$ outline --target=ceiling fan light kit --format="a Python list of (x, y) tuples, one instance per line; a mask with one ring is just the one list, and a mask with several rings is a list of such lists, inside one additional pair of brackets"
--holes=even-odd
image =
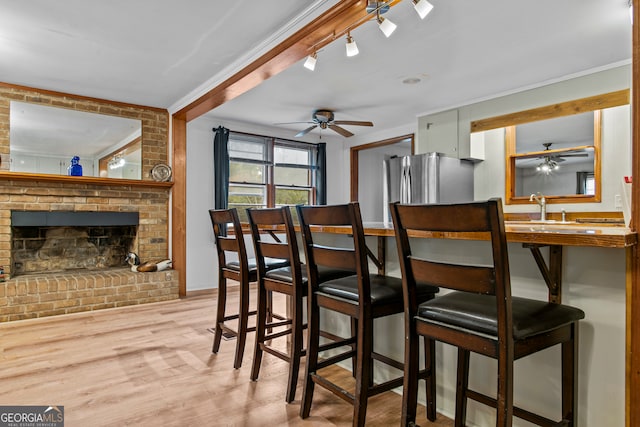
[[(380, 16), (390, 10), (390, 1), (381, 2), (368, 0), (366, 7), (367, 16), (358, 19), (339, 32), (334, 33), (332, 37), (331, 42), (346, 34), (347, 38), (346, 49), (346, 55), (349, 57), (356, 56), (359, 52), (358, 48), (350, 32), (354, 28), (361, 24), (366, 20), (370, 20), (372, 15), (378, 24), (379, 28), (387, 38), (396, 30), (397, 25), (388, 19)], [(420, 18), (423, 19), (429, 14), (434, 7), (428, 0), (412, 0), (414, 8)], [(314, 70), (317, 60), (318, 44), (326, 42), (326, 38), (310, 47), (311, 53), (306, 59), (304, 63), (304, 67), (312, 71)]]
[[(295, 137), (302, 137), (311, 131), (316, 128), (325, 129), (330, 129), (344, 137), (349, 137), (354, 135), (353, 133), (341, 126), (342, 125), (365, 126), (373, 126), (373, 122), (367, 121), (334, 120), (335, 118), (333, 111), (325, 109), (318, 109), (312, 115), (312, 121), (308, 122), (290, 122), (293, 123), (308, 123), (313, 125), (295, 134)], [(278, 123), (281, 124), (291, 124), (289, 123)]]

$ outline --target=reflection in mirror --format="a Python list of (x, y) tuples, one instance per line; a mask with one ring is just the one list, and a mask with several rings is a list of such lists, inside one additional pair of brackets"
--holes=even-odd
[(141, 121), (119, 117), (36, 104), (14, 101), (10, 102), (10, 171), (66, 175), (71, 159), (75, 156), (79, 156), (84, 176), (93, 176), (134, 179), (141, 179)]
[(595, 195), (594, 156), (594, 147), (590, 147), (577, 150), (560, 151), (543, 155), (537, 155), (530, 157), (521, 157), (516, 159), (516, 178), (515, 193), (516, 197), (527, 197), (531, 194), (540, 192), (546, 196), (581, 195)]
[(528, 196), (533, 193), (540, 192), (546, 196), (595, 195), (595, 153), (594, 124), (597, 116), (594, 111), (584, 113), (565, 116), (522, 124), (515, 126), (516, 149), (515, 170), (515, 183), (514, 188), (516, 197)]

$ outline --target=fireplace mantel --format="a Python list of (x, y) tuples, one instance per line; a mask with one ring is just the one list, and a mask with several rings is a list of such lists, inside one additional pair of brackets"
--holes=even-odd
[(88, 184), (106, 186), (120, 186), (143, 187), (169, 188), (173, 186), (173, 182), (162, 182), (143, 180), (136, 180), (113, 178), (104, 178), (83, 176), (50, 175), (46, 174), (26, 173), (21, 173), (5, 171), (0, 171), (0, 180), (28, 181), (35, 182), (45, 182), (67, 184)]

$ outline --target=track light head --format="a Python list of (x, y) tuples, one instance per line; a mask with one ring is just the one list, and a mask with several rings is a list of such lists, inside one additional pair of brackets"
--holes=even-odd
[(392, 22), (388, 19), (382, 17), (378, 11), (377, 17), (377, 21), (380, 29), (386, 37), (390, 37), (390, 35), (394, 32), (397, 27), (397, 25)]
[(351, 36), (349, 31), (347, 34), (346, 53), (347, 56), (350, 57), (357, 55), (359, 52), (358, 48), (355, 42)]
[(318, 53), (314, 52), (312, 54), (308, 56), (303, 66), (311, 71), (314, 71), (317, 61), (317, 54)]
[(426, 0), (413, 0), (414, 6), (415, 9), (421, 19), (423, 19), (430, 13), (434, 6)]

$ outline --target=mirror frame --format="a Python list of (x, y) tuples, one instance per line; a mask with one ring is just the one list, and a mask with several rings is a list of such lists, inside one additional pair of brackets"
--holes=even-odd
[(594, 119), (594, 173), (596, 180), (596, 190), (595, 195), (587, 195), (545, 196), (548, 203), (596, 203), (601, 201), (601, 110), (608, 108), (629, 104), (630, 100), (630, 90), (623, 90), (541, 107), (475, 121), (471, 122), (471, 133), (501, 128), (505, 128), (505, 204), (529, 204), (529, 197), (515, 196), (515, 159), (524, 157), (536, 154), (537, 153), (516, 153), (516, 138), (515, 133), (516, 125), (521, 124), (592, 111), (595, 112)]

